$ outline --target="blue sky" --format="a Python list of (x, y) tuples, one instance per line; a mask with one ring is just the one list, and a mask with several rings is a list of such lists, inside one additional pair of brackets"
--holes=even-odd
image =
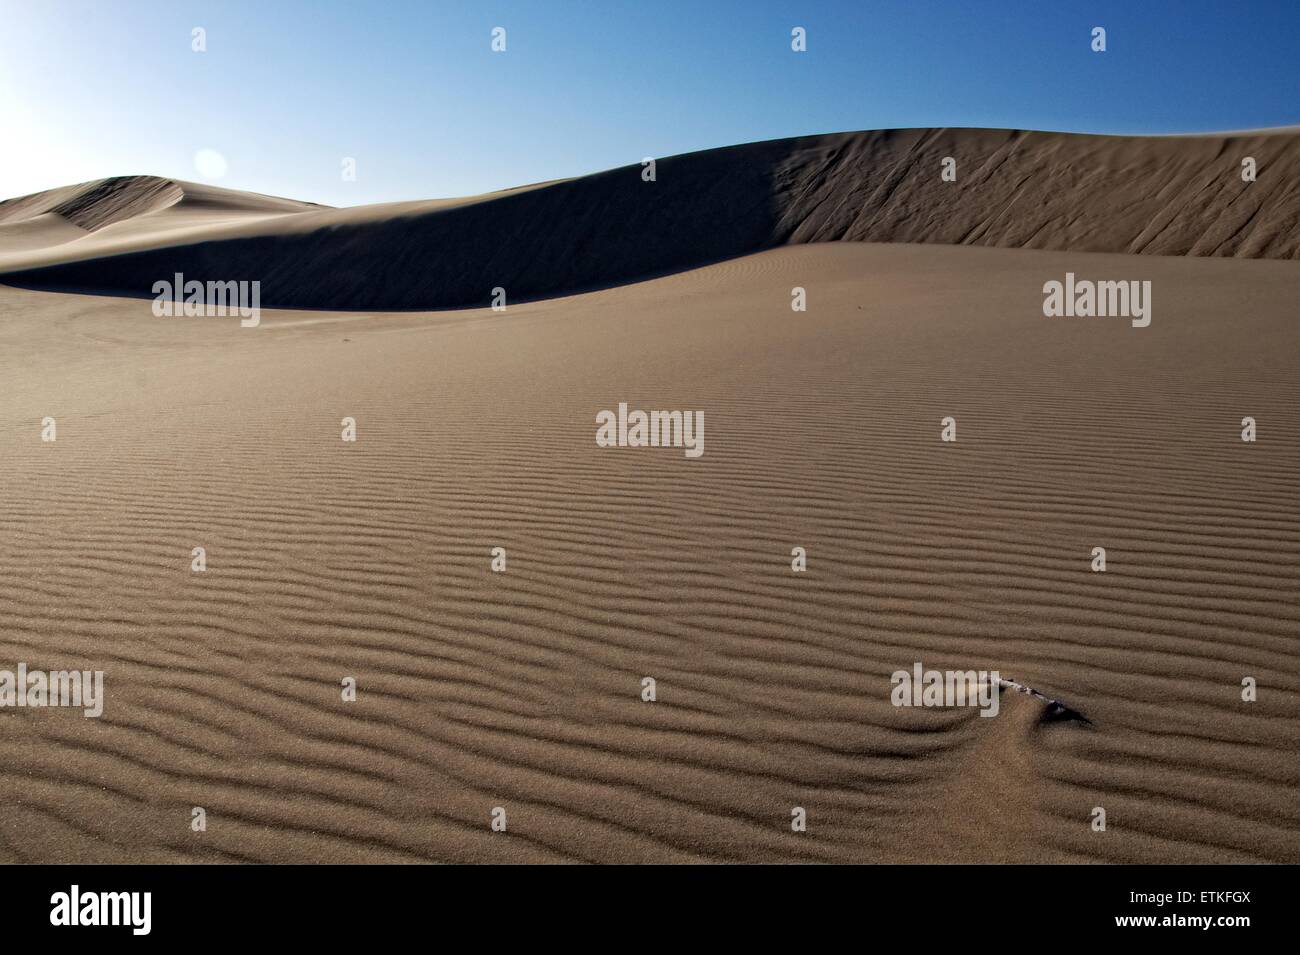
[[(1115, 133), (1201, 131), (1300, 124), (1300, 0), (1139, 0), (1075, 2), (1068, 0), (858, 0), (794, 3), (717, 0), (529, 0), (513, 3), (380, 0), (209, 0), (0, 0), (0, 198), (110, 175), (146, 173), (203, 181), (194, 156), (203, 149), (226, 160), (219, 185), (340, 205), (469, 194), (639, 162), (640, 158), (791, 135), (898, 126), (997, 126)], [(1106, 27), (1108, 51), (1097, 55), (1089, 46), (1092, 26)], [(507, 52), (492, 53), (489, 34), (496, 25), (507, 29)], [(790, 51), (793, 26), (807, 29), (808, 52)], [(207, 30), (207, 53), (191, 51), (191, 29)], [(356, 158), (356, 182), (341, 179), (342, 158)]]

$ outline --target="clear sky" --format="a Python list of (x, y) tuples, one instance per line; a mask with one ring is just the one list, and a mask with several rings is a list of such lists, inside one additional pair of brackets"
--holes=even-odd
[[(791, 135), (898, 126), (988, 126), (1118, 133), (1204, 131), (1300, 124), (1300, 0), (828, 0), (802, 3), (753, 0), (523, 0), (519, 2), (412, 0), (0, 0), (0, 198), (111, 175), (149, 173), (340, 205), (470, 194), (638, 162), (642, 158)], [(1092, 27), (1107, 28), (1107, 53), (1090, 51)], [(808, 52), (791, 51), (791, 28), (806, 28)], [(193, 27), (206, 29), (207, 53), (191, 51)], [(506, 28), (506, 52), (491, 52), (491, 30)], [(356, 181), (342, 180), (343, 157), (356, 158)]]

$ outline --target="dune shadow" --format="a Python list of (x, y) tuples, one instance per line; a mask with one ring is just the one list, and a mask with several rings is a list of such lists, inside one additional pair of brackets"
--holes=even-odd
[[(1089, 252), (1300, 259), (1300, 234), (1291, 227), (1300, 205), (1285, 176), (1251, 183), (1253, 204), (1240, 203), (1243, 182), (1211, 175), (1228, 137), (1113, 137), (982, 129), (910, 129), (835, 134), (746, 144), (658, 159), (652, 168), (637, 164), (447, 207), (397, 210), (385, 218), (331, 219), (326, 225), (289, 215), (271, 220), (256, 234), (209, 239), (0, 273), (0, 282), (22, 288), (152, 298), (154, 283), (182, 274), (187, 282), (258, 281), (264, 308), (354, 311), (418, 311), (485, 307), (502, 288), (508, 302), (533, 301), (607, 288), (679, 272), (788, 244), (841, 241), (955, 244)], [(1300, 162), (1300, 134), (1237, 137), (1235, 144), (1281, 169)], [(1151, 176), (1115, 177), (1110, 169), (1151, 169)], [(940, 178), (951, 161), (956, 179)], [(92, 204), (78, 214), (100, 215)]]

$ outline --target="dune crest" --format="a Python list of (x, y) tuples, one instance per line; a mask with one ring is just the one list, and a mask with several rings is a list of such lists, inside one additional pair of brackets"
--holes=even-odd
[(15, 261), (88, 261), (142, 248), (164, 248), (211, 236), (224, 228), (246, 226), (265, 219), (328, 208), (309, 203), (153, 176), (123, 176), (91, 181), (0, 202), (0, 270), (11, 267)]
[(47, 214), (55, 214), (88, 232), (92, 232), (118, 221), (153, 212), (171, 205), (183, 197), (182, 188), (172, 180), (151, 176), (126, 176), (108, 178), (38, 193), (0, 203), (0, 223), (19, 222)]
[[(137, 229), (114, 245), (75, 242), (0, 256), (0, 282), (27, 287), (146, 296), (157, 278), (179, 272), (199, 280), (259, 279), (266, 306), (337, 309), (428, 309), (485, 305), (495, 287), (505, 288), (511, 302), (620, 284), (790, 244), (847, 241), (974, 245), (1029, 249), (1275, 259), (1300, 259), (1300, 180), (1285, 172), (1300, 163), (1300, 134), (1292, 130), (1231, 135), (1131, 137), (978, 129), (913, 129), (848, 133), (770, 141), (693, 153), (657, 160), (654, 181), (645, 181), (640, 164), (459, 202), (417, 202), (334, 210), (260, 196), (246, 208), (261, 218), (222, 217), (172, 232)], [(57, 206), (95, 227), (149, 215), (166, 190), (146, 185), (168, 181), (135, 176), (127, 185), (84, 190)], [(0, 223), (47, 209), (30, 197), (0, 204)], [(1257, 181), (1243, 181), (1244, 159), (1254, 159)], [(956, 181), (941, 179), (945, 159), (953, 159)], [(197, 202), (188, 183), (177, 205)]]

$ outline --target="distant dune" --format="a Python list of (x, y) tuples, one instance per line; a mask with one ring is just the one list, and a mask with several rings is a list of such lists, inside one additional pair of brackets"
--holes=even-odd
[(276, 217), (328, 208), (319, 205), (151, 176), (131, 176), (103, 179), (0, 202), (0, 269), (11, 268), (14, 262), (95, 261), (128, 250), (165, 248), (185, 245), (203, 237)]
[[(150, 296), (153, 283), (178, 271), (195, 280), (261, 280), (263, 306), (335, 309), (427, 309), (482, 305), (499, 285), (513, 302), (608, 286), (786, 245), (834, 241), (930, 243), (1054, 250), (1277, 259), (1300, 259), (1300, 135), (1295, 130), (1187, 137), (1123, 137), (977, 129), (939, 129), (859, 132), (754, 143), (660, 159), (654, 183), (643, 181), (641, 164), (480, 197), (337, 209), (148, 177), (106, 180), (0, 203), (0, 282), (24, 287)], [(939, 179), (944, 157), (956, 159), (957, 182)], [(1242, 182), (1241, 161), (1255, 159), (1258, 181)]]

